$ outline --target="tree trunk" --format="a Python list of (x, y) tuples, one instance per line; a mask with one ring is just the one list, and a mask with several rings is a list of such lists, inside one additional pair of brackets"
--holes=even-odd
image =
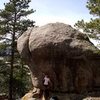
[(13, 30), (12, 37), (11, 50), (11, 62), (10, 69), (10, 73), (9, 86), (9, 100), (13, 100), (13, 73), (14, 63), (14, 59), (15, 47), (15, 43), (14, 45), (15, 41), (15, 32), (16, 18), (16, 11), (15, 14), (14, 21)]

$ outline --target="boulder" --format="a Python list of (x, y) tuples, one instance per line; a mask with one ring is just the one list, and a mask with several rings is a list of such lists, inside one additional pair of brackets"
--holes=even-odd
[(98, 50), (89, 40), (86, 34), (84, 34), (73, 28), (69, 25), (68, 25), (61, 23), (51, 23), (44, 26), (29, 29), (20, 36), (17, 42), (17, 47), (20, 55), (24, 62), (29, 66), (31, 73), (32, 80), (33, 86), (36, 88), (40, 88), (38, 89), (43, 90), (46, 88), (43, 86), (43, 82), (44, 76), (46, 73), (49, 77), (51, 81), (51, 83), (49, 86), (48, 90), (52, 91), (65, 92), (75, 92), (80, 93), (87, 92), (93, 90), (94, 87), (100, 87), (100, 64), (99, 59), (100, 61), (100, 55), (94, 52)]

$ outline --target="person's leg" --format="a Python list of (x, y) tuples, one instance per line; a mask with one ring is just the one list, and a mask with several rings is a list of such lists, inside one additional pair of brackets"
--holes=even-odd
[(46, 96), (49, 97), (49, 90), (46, 90)]
[(43, 90), (40, 90), (39, 97), (40, 99), (43, 95)]

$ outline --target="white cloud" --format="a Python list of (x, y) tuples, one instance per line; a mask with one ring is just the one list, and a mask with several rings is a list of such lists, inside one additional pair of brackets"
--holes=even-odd
[(75, 21), (70, 19), (70, 20), (65, 17), (61, 16), (63, 17), (53, 16), (47, 16), (49, 15), (43, 16), (44, 15), (40, 16), (41, 15), (37, 16), (30, 15), (29, 18), (30, 19), (36, 21), (36, 25), (39, 26), (46, 25), (44, 24), (50, 23), (61, 22), (67, 24), (69, 24), (73, 26), (75, 22)]

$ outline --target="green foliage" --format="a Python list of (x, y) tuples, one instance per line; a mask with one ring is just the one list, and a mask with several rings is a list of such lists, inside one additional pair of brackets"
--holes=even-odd
[[(32, 1), (30, 0), (9, 0), (9, 2), (4, 4), (4, 9), (0, 9), (0, 38), (1, 42), (0, 43), (0, 86), (2, 86), (2, 88), (0, 88), (0, 93), (4, 92), (8, 94), (9, 94), (10, 100), (12, 100), (13, 95), (16, 98), (21, 96), (27, 92), (31, 86), (28, 85), (31, 84), (31, 83), (29, 75), (28, 76), (29, 71), (21, 62), (20, 57), (17, 51), (16, 47), (17, 43), (16, 42), (19, 36), (30, 27), (34, 27), (34, 21), (27, 19), (27, 16), (35, 12), (33, 9), (28, 9), (29, 7), (29, 3)], [(8, 90), (9, 88), (9, 92)]]
[[(29, 5), (27, 4), (31, 1), (29, 0), (10, 0), (10, 2), (6, 4), (5, 5), (5, 9), (2, 10), (1, 8), (0, 13), (0, 18), (1, 16), (0, 23), (0, 35), (6, 34), (10, 33), (8, 34), (12, 34), (13, 32), (13, 28), (15, 28), (15, 32), (19, 31), (17, 32), (21, 34), (27, 29), (27, 28), (31, 26), (31, 27), (34, 26), (33, 24), (35, 22), (27, 19), (28, 18), (23, 18), (30, 14), (35, 12), (33, 9), (29, 10), (28, 9)], [(23, 27), (24, 25), (24, 29)]]
[(81, 29), (88, 34), (89, 37), (92, 38), (99, 40), (100, 40), (100, 0), (87, 0), (87, 6), (85, 6), (89, 9), (90, 13), (91, 14), (96, 16), (96, 18), (95, 19), (91, 18), (90, 22), (84, 22), (84, 20), (78, 21), (79, 22), (75, 23), (75, 27), (79, 29)]
[(18, 99), (18, 97), (23, 97), (21, 96), (25, 95), (25, 93), (29, 91), (32, 87), (32, 84), (30, 76), (29, 72), (30, 74), (28, 67), (27, 67), (24, 65), (20, 66), (21, 64), (17, 65), (15, 65), (14, 71), (13, 82), (14, 86), (13, 84), (14, 93), (14, 97), (15, 95)]
[(100, 19), (99, 18), (93, 19), (91, 17), (91, 21), (89, 22), (84, 22), (84, 20), (79, 21), (75, 24), (76, 28), (84, 29), (83, 30), (83, 31), (88, 33), (92, 33), (93, 34), (89, 35), (90, 37), (98, 39), (100, 38), (98, 35), (99, 33), (100, 35), (100, 26), (99, 28), (100, 24)]
[(92, 53), (99, 54), (100, 54), (100, 50), (96, 50)]
[(87, 6), (86, 7), (90, 10), (90, 14), (97, 15), (95, 16), (100, 16), (100, 0), (88, 0), (87, 2)]
[(89, 41), (89, 38), (87, 34), (84, 34), (84, 39), (88, 41)]
[[(9, 64), (5, 63), (5, 59), (1, 58), (3, 59), (0, 59), (0, 87), (1, 85), (0, 89), (0, 93), (4, 93), (8, 94), (8, 84), (9, 74), (8, 69), (9, 71)], [(6, 76), (6, 77), (5, 78), (5, 76)]]

